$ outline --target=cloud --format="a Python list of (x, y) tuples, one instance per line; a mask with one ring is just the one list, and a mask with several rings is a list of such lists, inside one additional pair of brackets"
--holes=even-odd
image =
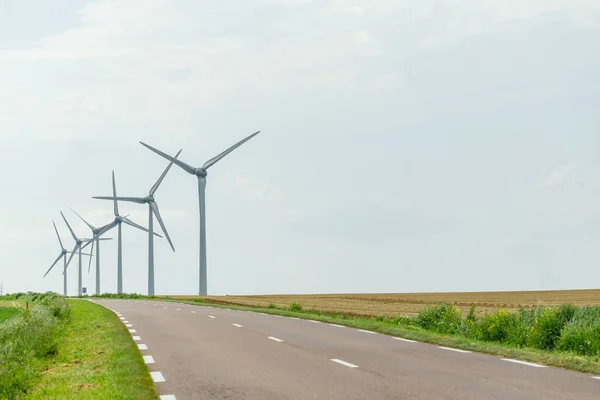
[(553, 188), (564, 184), (571, 173), (577, 169), (573, 164), (566, 164), (551, 173), (543, 182), (542, 186), (546, 188)]

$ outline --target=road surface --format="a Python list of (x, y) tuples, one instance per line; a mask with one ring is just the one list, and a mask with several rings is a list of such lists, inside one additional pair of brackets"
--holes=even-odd
[(116, 312), (130, 331), (148, 365), (162, 399), (277, 399), (301, 399), (348, 400), (352, 399), (461, 400), (600, 400), (600, 378), (587, 374), (510, 360), (499, 357), (404, 340), (385, 335), (329, 324), (257, 313), (167, 302), (122, 300), (101, 300), (94, 301)]

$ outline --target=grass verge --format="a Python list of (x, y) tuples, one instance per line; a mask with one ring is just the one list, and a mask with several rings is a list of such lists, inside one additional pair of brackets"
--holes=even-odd
[(21, 311), (22, 311), (20, 307), (6, 307), (0, 306), (0, 323), (1, 323), (21, 313)]
[(58, 346), (56, 355), (51, 359), (41, 377), (33, 389), (25, 398), (30, 399), (67, 399), (71, 400), (82, 399), (100, 400), (105, 399), (158, 399), (156, 389), (140, 354), (128, 331), (115, 314), (101, 306), (84, 300), (69, 300), (71, 307), (71, 319)]
[(168, 296), (154, 296), (148, 297), (136, 294), (119, 297), (118, 295), (105, 295), (98, 298), (123, 298), (168, 301), (194, 305), (208, 305), (212, 307), (264, 313), (298, 318), (315, 320), (327, 323), (333, 323), (359, 329), (363, 329), (422, 342), (478, 352), (509, 358), (532, 362), (587, 373), (600, 374), (600, 355), (579, 355), (572, 351), (546, 350), (518, 346), (506, 343), (491, 342), (467, 337), (455, 333), (451, 334), (439, 333), (419, 327), (417, 318), (401, 317), (394, 319), (382, 317), (360, 317), (335, 313), (326, 313), (316, 310), (303, 310), (299, 304), (293, 303), (286, 309), (272, 305), (268, 307), (259, 307), (225, 304), (221, 301), (213, 302), (205, 298), (193, 300), (176, 299)]

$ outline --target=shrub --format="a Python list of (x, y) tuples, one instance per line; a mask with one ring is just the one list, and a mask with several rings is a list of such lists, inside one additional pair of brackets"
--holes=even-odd
[(600, 307), (583, 307), (575, 310), (571, 319), (564, 327), (556, 344), (556, 348), (560, 350), (571, 351), (581, 355), (600, 355)]
[(277, 308), (275, 304), (271, 303), (268, 305), (269, 310), (270, 309), (274, 309)]
[(513, 339), (518, 336), (520, 325), (521, 325), (517, 314), (510, 313), (504, 309), (497, 310), (497, 312), (485, 315), (479, 320), (475, 328), (472, 332), (473, 337), (481, 340), (499, 342), (507, 342), (509, 338)]
[(303, 311), (303, 309), (301, 305), (295, 302), (292, 302), (289, 307), (289, 311), (295, 312), (299, 312)]
[(53, 293), (31, 294), (18, 298), (30, 300), (33, 304), (31, 309), (22, 313), (0, 325), (0, 398), (19, 398), (20, 394), (26, 391), (42, 366), (45, 358), (56, 353), (63, 324), (68, 318), (70, 314), (70, 308), (64, 298)]
[(442, 304), (440, 305), (426, 308), (420, 311), (417, 317), (418, 325), (425, 329), (432, 330), (441, 333), (455, 333), (461, 323), (461, 314), (459, 309), (449, 304)]
[(528, 346), (541, 349), (548, 350), (554, 349), (560, 337), (563, 327), (572, 320), (575, 314), (575, 307), (571, 305), (564, 305), (554, 308), (547, 308), (542, 310), (535, 320), (529, 332), (527, 339)]

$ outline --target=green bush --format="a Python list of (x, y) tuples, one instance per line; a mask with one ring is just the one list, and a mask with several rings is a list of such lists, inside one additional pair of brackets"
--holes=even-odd
[(572, 320), (575, 314), (576, 308), (571, 305), (566, 304), (555, 308), (547, 308), (542, 310), (534, 321), (530, 329), (527, 339), (527, 345), (531, 347), (547, 350), (553, 350), (561, 335), (564, 326)]
[(570, 321), (562, 329), (560, 337), (556, 345), (557, 350), (571, 351), (580, 355), (600, 355), (600, 307), (582, 307), (576, 309)]
[(459, 309), (449, 304), (444, 304), (446, 303), (437, 306), (425, 308), (418, 313), (417, 318), (418, 325), (425, 329), (445, 334), (450, 333), (456, 333), (461, 323), (461, 313)]
[(494, 313), (487, 314), (481, 318), (471, 332), (471, 336), (477, 339), (486, 341), (503, 342), (508, 342), (510, 337), (513, 339), (518, 336), (520, 321), (517, 314), (513, 313), (510, 313), (504, 309), (500, 309)]
[(18, 297), (32, 302), (32, 307), (0, 325), (0, 398), (16, 399), (31, 386), (32, 380), (36, 377), (43, 365), (45, 358), (56, 353), (62, 329), (70, 314), (70, 308), (64, 298), (53, 293), (38, 294), (36, 293)]
[(289, 307), (289, 311), (295, 312), (299, 312), (303, 311), (303, 309), (301, 305), (295, 302), (292, 302)]

